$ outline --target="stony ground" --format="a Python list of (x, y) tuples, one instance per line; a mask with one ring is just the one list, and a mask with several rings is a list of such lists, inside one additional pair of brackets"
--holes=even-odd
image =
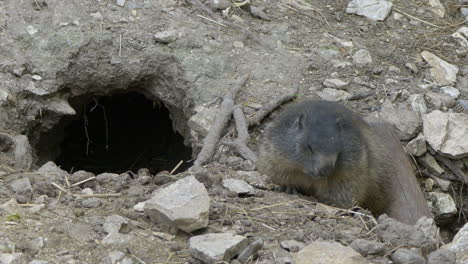
[[(452, 35), (466, 25), (460, 9), (464, 1), (442, 1), (444, 16), (440, 16), (441, 9), (430, 5), (428, 1), (393, 1), (392, 13), (383, 21), (373, 21), (363, 16), (345, 13), (348, 1), (310, 0), (252, 1), (252, 6), (265, 10), (221, 6), (213, 14), (223, 17), (215, 23), (216, 17), (189, 1), (169, 1), (150, 3), (146, 1), (92, 1), (68, 2), (35, 0), (31, 1), (5, 1), (0, 3), (1, 28), (0, 108), (0, 263), (200, 263), (190, 250), (189, 239), (198, 235), (230, 232), (247, 238), (249, 244), (260, 239), (264, 241), (256, 259), (249, 263), (291, 263), (292, 254), (315, 241), (336, 241), (357, 251), (371, 263), (402, 263), (423, 256), (452, 241), (466, 221), (468, 213), (468, 195), (460, 177), (468, 171), (466, 135), (468, 121), (468, 33)], [(434, 231), (424, 223), (416, 227), (407, 227), (384, 218), (376, 220), (360, 209), (342, 210), (319, 204), (311, 197), (281, 193), (247, 161), (241, 160), (232, 149), (221, 147), (205, 171), (150, 175), (144, 169), (133, 173), (96, 175), (81, 171), (70, 174), (49, 163), (43, 166), (35, 161), (53, 157), (54, 140), (41, 147), (39, 138), (64, 116), (76, 114), (72, 100), (89, 93), (106, 94), (137, 87), (147, 96), (160, 98), (169, 109), (177, 130), (195, 145), (194, 132), (204, 134), (196, 124), (207, 120), (189, 120), (206, 103), (224, 94), (236, 76), (250, 72), (250, 82), (238, 95), (236, 101), (243, 105), (247, 115), (253, 114), (258, 108), (295, 87), (300, 89), (296, 99), (313, 98), (341, 101), (364, 115), (377, 116), (395, 124), (408, 151), (413, 155), (422, 189), (432, 206), (440, 232), (440, 240), (433, 239)], [(187, 176), (194, 176), (206, 187), (210, 200), (207, 228), (188, 232), (169, 228), (133, 206), (149, 199), (158, 191)], [(254, 188), (254, 192), (238, 194), (222, 185), (224, 179), (242, 179)], [(443, 248), (429, 257), (429, 263), (450, 263), (453, 253)], [(265, 123), (252, 129), (250, 146), (256, 151)], [(34, 157), (23, 138), (4, 135), (26, 135), (33, 150), (50, 149), (44, 156)], [(218, 105), (203, 108), (201, 116), (208, 118)], [(467, 225), (454, 242), (467, 241)], [(446, 164), (435, 152), (443, 153), (451, 159)], [(446, 118), (453, 129), (445, 129), (440, 125)], [(23, 152), (11, 152), (15, 145), (24, 147)], [(220, 2), (207, 0), (208, 7)], [(444, 144), (434, 144), (442, 136)], [(464, 263), (461, 254), (456, 263)]]

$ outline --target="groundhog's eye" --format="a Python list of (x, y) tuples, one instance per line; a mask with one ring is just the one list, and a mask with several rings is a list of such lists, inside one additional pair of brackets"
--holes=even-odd
[(311, 145), (307, 145), (308, 150), (312, 153), (314, 153), (314, 150)]

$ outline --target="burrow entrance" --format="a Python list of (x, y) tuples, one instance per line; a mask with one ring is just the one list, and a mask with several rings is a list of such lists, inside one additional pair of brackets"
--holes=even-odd
[(69, 171), (86, 170), (97, 174), (104, 172), (122, 173), (128, 171), (136, 172), (141, 168), (148, 168), (152, 174), (165, 170), (171, 170), (182, 160), (184, 161), (177, 171), (186, 170), (190, 165), (192, 150), (184, 145), (184, 138), (178, 133), (174, 131), (168, 110), (161, 102), (149, 100), (143, 95), (135, 92), (106, 96), (90, 96), (78, 103), (72, 103), (78, 114), (72, 118), (63, 118), (56, 127), (63, 132), (58, 154), (54, 161), (63, 169)]

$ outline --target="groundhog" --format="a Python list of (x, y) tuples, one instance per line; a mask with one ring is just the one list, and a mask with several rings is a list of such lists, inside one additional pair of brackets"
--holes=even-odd
[(404, 223), (413, 224), (422, 216), (432, 217), (415, 176), (410, 162), (393, 130), (391, 125), (384, 123), (368, 123), (358, 114), (336, 102), (308, 100), (288, 107), (267, 127), (257, 163), (259, 172), (270, 176), (273, 182), (289, 190), (294, 189), (301, 193), (313, 196), (322, 202), (344, 208), (349, 208), (355, 205), (368, 209), (375, 215), (386, 214)]

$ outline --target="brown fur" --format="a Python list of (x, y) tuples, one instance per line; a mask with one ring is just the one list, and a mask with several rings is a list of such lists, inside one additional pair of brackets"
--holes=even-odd
[[(327, 177), (313, 178), (305, 172), (305, 168), (310, 167), (295, 160), (278, 142), (287, 142), (291, 144), (303, 144), (295, 139), (285, 138), (284, 130), (278, 122), (283, 122), (288, 118), (294, 118), (296, 112), (304, 114), (326, 115), (325, 118), (330, 118), (329, 114), (330, 110), (322, 112), (307, 113), (311, 110), (308, 104), (317, 103), (313, 101), (303, 103), (290, 108), (267, 128), (264, 141), (260, 149), (260, 155), (257, 164), (259, 172), (270, 176), (273, 182), (281, 186), (292, 187), (305, 194), (313, 196), (323, 202), (345, 208), (349, 208), (356, 204), (360, 206), (371, 210), (376, 216), (384, 213), (405, 223), (414, 224), (422, 216), (431, 216), (408, 159), (395, 135), (391, 126), (386, 124), (368, 124), (354, 112), (335, 103), (326, 103), (320, 102), (336, 112), (338, 119), (346, 118), (347, 125), (351, 125), (354, 134), (358, 130), (359, 137), (349, 136), (348, 144), (362, 146), (360, 152), (352, 154), (352, 162), (345, 162), (336, 158), (338, 154), (322, 154), (320, 150), (314, 151), (315, 158), (313, 166), (322, 166), (318, 163), (327, 163), (334, 164), (334, 168)], [(340, 153), (348, 151), (345, 146), (338, 146)], [(347, 136), (346, 128), (341, 135)], [(313, 129), (306, 133), (315, 133)], [(282, 130), (278, 133), (278, 126)]]

